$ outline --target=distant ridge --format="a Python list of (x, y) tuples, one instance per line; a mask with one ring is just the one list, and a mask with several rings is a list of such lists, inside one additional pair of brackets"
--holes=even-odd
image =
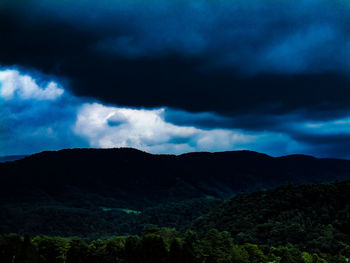
[(0, 196), (6, 197), (8, 189), (12, 189), (11, 194), (23, 188), (16, 198), (27, 195), (31, 195), (40, 188), (42, 192), (49, 194), (69, 193), (66, 188), (72, 186), (81, 190), (90, 191), (108, 196), (119, 196), (122, 191), (125, 199), (137, 200), (138, 205), (144, 206), (149, 202), (163, 202), (183, 200), (190, 197), (200, 197), (209, 195), (220, 198), (232, 197), (235, 193), (251, 191), (262, 188), (270, 188), (284, 184), (320, 183), (329, 181), (350, 179), (350, 160), (320, 159), (314, 157), (302, 155), (295, 155), (279, 157), (272, 157), (268, 155), (251, 151), (202, 152), (187, 153), (179, 155), (156, 155), (131, 148), (91, 149), (78, 148), (55, 151), (44, 151), (13, 162), (0, 164), (0, 178), (4, 191)]
[(118, 148), (69, 148), (65, 149), (48, 151), (44, 151), (36, 153), (29, 155), (20, 155), (0, 156), (0, 160), (11, 160), (11, 161), (20, 159), (52, 154), (75, 153), (87, 153), (98, 152), (111, 153), (135, 154), (140, 154), (158, 156), (178, 156), (176, 157), (185, 156), (189, 156), (193, 157), (219, 155), (229, 155), (239, 157), (250, 157), (257, 156), (269, 158), (292, 159), (307, 159), (330, 160), (339, 160), (350, 161), (350, 160), (335, 158), (321, 158), (315, 157), (311, 155), (301, 154), (295, 154), (285, 155), (274, 157), (267, 154), (249, 150), (220, 151), (218, 152), (205, 152), (207, 151), (199, 152), (191, 152), (179, 154), (155, 154), (149, 153), (145, 151), (134, 148), (128, 147), (122, 147)]

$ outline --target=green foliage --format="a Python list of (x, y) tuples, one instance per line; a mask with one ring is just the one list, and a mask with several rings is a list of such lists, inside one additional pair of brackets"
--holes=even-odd
[(266, 257), (259, 247), (257, 245), (248, 243), (243, 246), (243, 247), (247, 252), (249, 256), (249, 262), (253, 263), (266, 262)]
[(46, 236), (40, 237), (38, 236), (33, 239), (33, 243), (38, 249), (39, 258), (38, 262), (41, 263), (58, 263), (65, 262), (67, 255), (67, 253), (70, 247), (70, 241), (68, 238), (56, 237), (50, 237)]
[[(345, 182), (322, 185), (286, 186), (272, 190), (256, 192), (251, 194), (239, 195), (225, 203), (207, 215), (198, 219), (193, 225), (197, 231), (170, 228), (153, 224), (145, 224), (149, 221), (133, 221), (133, 224), (138, 225), (140, 236), (135, 235), (113, 236), (107, 234), (133, 225), (127, 221), (140, 215), (129, 214), (110, 214), (110, 220), (116, 224), (109, 224), (107, 220), (99, 218), (101, 224), (100, 228), (88, 224), (95, 236), (101, 231), (100, 239), (90, 240), (91, 236), (88, 232), (83, 236), (90, 237), (85, 239), (77, 237), (69, 238), (58, 236), (43, 236), (39, 235), (31, 239), (28, 235), (22, 236), (15, 234), (0, 235), (0, 263), (154, 263), (296, 263), (345, 263), (350, 256), (350, 182)], [(124, 217), (129, 217), (122, 226)], [(84, 226), (84, 215), (80, 220)], [(59, 214), (52, 213), (53, 218)], [(103, 230), (111, 226), (111, 230)], [(57, 225), (51, 225), (53, 230)]]
[(0, 241), (0, 262), (15, 262), (20, 253), (22, 244), (22, 239), (19, 235), (15, 234), (8, 234), (10, 235), (1, 236)]
[(233, 240), (228, 232), (212, 229), (208, 231), (203, 239), (199, 239), (196, 233), (190, 230), (180, 236), (174, 229), (158, 228), (157, 232), (147, 233), (141, 236), (120, 236), (107, 239), (98, 239), (87, 243), (78, 237), (70, 238), (38, 236), (31, 240), (28, 236), (22, 237), (15, 234), (4, 235), (0, 236), (0, 263), (141, 263), (257, 263), (346, 263), (346, 258), (340, 254), (331, 254), (302, 251), (293, 245), (273, 247), (248, 243), (242, 245), (234, 244)]
[(145, 234), (141, 239), (139, 250), (139, 253), (141, 257), (141, 262), (147, 263), (156, 262), (162, 263), (166, 263), (167, 259), (167, 250), (164, 241), (160, 235), (156, 234)]
[(312, 255), (307, 252), (302, 252), (301, 257), (304, 263), (313, 263), (313, 259)]
[[(40, 235), (55, 236), (78, 236), (87, 240), (94, 240), (100, 238), (106, 238), (117, 235), (139, 235), (143, 233), (146, 226), (153, 224), (162, 227), (175, 228), (183, 232), (191, 222), (197, 218), (207, 213), (213, 208), (219, 205), (223, 201), (217, 199), (199, 198), (189, 199), (163, 204), (157, 204), (153, 203), (146, 207), (142, 208), (142, 213), (127, 213), (119, 208), (107, 210), (101, 208), (100, 204), (107, 204), (111, 207), (117, 207), (127, 205), (122, 203), (116, 198), (104, 198), (91, 194), (76, 192), (78, 200), (67, 200), (64, 198), (56, 198), (60, 201), (52, 201), (53, 197), (39, 202), (34, 202), (26, 201), (15, 203), (10, 202), (0, 203), (0, 234), (5, 234), (13, 232), (17, 233), (28, 233), (32, 236)], [(47, 225), (45, 222), (51, 222)]]
[(249, 263), (249, 255), (247, 251), (246, 251), (244, 247), (236, 245), (235, 244), (232, 248), (231, 255), (231, 262), (234, 263)]
[(227, 263), (231, 261), (231, 254), (233, 245), (233, 241), (229, 233), (225, 231), (220, 232), (216, 229), (210, 229), (204, 239), (202, 240), (201, 245), (202, 256), (205, 258), (205, 262), (212, 263)]
[(170, 245), (169, 252), (169, 256), (168, 263), (174, 263), (183, 262), (184, 258), (184, 251), (182, 246), (181, 239), (175, 238)]
[(37, 263), (38, 261), (38, 255), (36, 246), (33, 244), (32, 243), (30, 237), (27, 235), (25, 235), (21, 244), (21, 247), (18, 255), (15, 261), (13, 262), (20, 263), (20, 262), (27, 263)]
[[(200, 237), (205, 237), (208, 229), (213, 228), (230, 233), (237, 244), (251, 243), (279, 247), (292, 244), (301, 250), (319, 252), (330, 254), (341, 254), (350, 257), (350, 203), (350, 181), (336, 183), (294, 186), (289, 185), (270, 190), (265, 190), (247, 194), (241, 194), (227, 201), (222, 205), (194, 221), (191, 227), (197, 231)], [(286, 260), (287, 254), (281, 260)]]
[(70, 247), (67, 252), (66, 259), (66, 263), (83, 263), (86, 261), (89, 250), (88, 246), (86, 243), (86, 242), (79, 238), (73, 238), (70, 242)]

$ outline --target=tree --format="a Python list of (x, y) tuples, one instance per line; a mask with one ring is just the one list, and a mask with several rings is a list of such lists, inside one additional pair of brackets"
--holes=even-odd
[(37, 263), (38, 261), (38, 252), (36, 246), (33, 244), (32, 243), (30, 238), (29, 235), (25, 235), (23, 239), (23, 241), (21, 245), (20, 250), (16, 259), (14, 262), (17, 263)]
[(242, 247), (237, 245), (235, 245), (232, 247), (231, 258), (231, 262), (234, 263), (249, 263), (249, 255), (246, 250)]
[(164, 241), (160, 235), (156, 234), (147, 234), (141, 239), (140, 246), (140, 253), (142, 260), (142, 262), (147, 263), (159, 262), (160, 263), (166, 263), (167, 261), (168, 255)]
[(126, 263), (137, 263), (141, 262), (139, 252), (140, 254), (140, 238), (136, 236), (128, 236), (125, 241), (124, 252), (122, 257)]
[(232, 251), (233, 241), (230, 235), (227, 231), (220, 232), (216, 229), (212, 229), (208, 231), (208, 232), (201, 245), (202, 255), (204, 258), (205, 262), (212, 263), (225, 263), (231, 261), (231, 255)]
[(243, 246), (244, 248), (247, 252), (249, 256), (249, 260), (251, 263), (255, 263), (266, 262), (266, 257), (262, 251), (261, 251), (257, 245), (248, 243)]
[(66, 238), (58, 237), (49, 237), (47, 236), (41, 237), (38, 236), (33, 239), (33, 244), (37, 245), (39, 257), (38, 263), (60, 263), (65, 262), (67, 254), (68, 249), (69, 251), (70, 240)]
[(19, 254), (22, 246), (22, 240), (20, 236), (16, 234), (10, 234), (6, 235), (0, 236), (0, 262), (9, 263), (11, 263), (15, 261)]
[(184, 257), (184, 253), (180, 239), (174, 239), (170, 245), (168, 261), (170, 263), (179, 263), (184, 262), (185, 258)]
[(196, 232), (192, 231), (193, 230), (189, 230), (185, 232), (182, 249), (183, 247), (183, 263), (194, 263), (199, 261), (199, 241)]
[(70, 247), (68, 251), (67, 252), (67, 256), (66, 263), (85, 263), (87, 259), (89, 249), (87, 244), (86, 243), (86, 242), (79, 238), (73, 238), (70, 242)]

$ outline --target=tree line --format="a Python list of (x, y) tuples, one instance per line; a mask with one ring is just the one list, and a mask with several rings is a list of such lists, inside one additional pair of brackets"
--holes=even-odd
[(0, 262), (5, 263), (142, 263), (251, 263), (328, 263), (342, 263), (347, 262), (348, 250), (343, 254), (318, 253), (314, 251), (303, 251), (290, 244), (278, 247), (248, 243), (237, 245), (228, 232), (215, 229), (210, 229), (203, 238), (199, 238), (195, 231), (187, 230), (184, 234), (180, 234), (173, 228), (160, 228), (154, 225), (148, 225), (141, 236), (117, 236), (106, 239), (99, 239), (87, 242), (80, 238), (76, 237), (71, 238), (61, 237), (37, 236), (32, 238), (27, 235), (21, 236), (17, 234), (0, 235)]

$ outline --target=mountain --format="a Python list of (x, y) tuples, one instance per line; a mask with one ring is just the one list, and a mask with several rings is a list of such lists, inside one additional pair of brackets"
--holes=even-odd
[(128, 148), (120, 149), (74, 149), (39, 153), (13, 162), (0, 164), (0, 171), (1, 189), (0, 198), (23, 201), (29, 198), (40, 200), (43, 195), (65, 196), (73, 194), (77, 190), (120, 199), (138, 209), (156, 203), (183, 200), (190, 198), (210, 196), (220, 198), (230, 197), (239, 192), (251, 191), (261, 188), (269, 188), (288, 183), (313, 183), (346, 179), (350, 178), (350, 160), (318, 159), (308, 156), (290, 156), (275, 158), (255, 152), (245, 151), (210, 153), (190, 153), (177, 156), (173, 155), (154, 155)]
[(36, 234), (79, 235), (90, 235), (97, 237), (102, 235), (138, 233), (143, 225), (150, 223), (180, 228), (186, 226), (195, 218), (208, 212), (223, 200), (242, 192), (249, 192), (259, 189), (269, 189), (279, 185), (327, 182), (350, 179), (350, 160), (320, 159), (308, 156), (297, 155), (275, 158), (267, 155), (249, 151), (241, 151), (210, 153), (191, 153), (180, 155), (155, 155), (128, 148), (119, 149), (70, 149), (58, 151), (38, 153), (13, 162), (0, 163), (0, 233), (13, 232)]
[(240, 194), (227, 201), (207, 214), (199, 218), (192, 223), (192, 228), (202, 236), (206, 235), (208, 229), (214, 228), (227, 231), (231, 234), (237, 244), (253, 243), (271, 246), (278, 246), (290, 244), (298, 245), (299, 249), (310, 251), (319, 251), (336, 254), (347, 248), (346, 254), (350, 255), (350, 181), (345, 181), (328, 184), (320, 184), (296, 186), (282, 186), (272, 190), (265, 190), (247, 194)]

